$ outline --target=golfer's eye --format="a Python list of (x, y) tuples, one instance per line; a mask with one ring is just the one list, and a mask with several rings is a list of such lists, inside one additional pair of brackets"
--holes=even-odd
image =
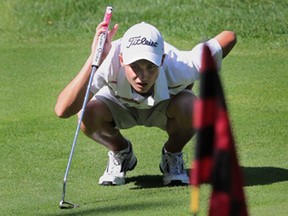
[(154, 64), (151, 64), (147, 66), (147, 70), (152, 71), (156, 70), (158, 67), (158, 66)]
[(135, 64), (131, 64), (130, 66), (131, 68), (134, 72), (139, 71), (139, 66)]

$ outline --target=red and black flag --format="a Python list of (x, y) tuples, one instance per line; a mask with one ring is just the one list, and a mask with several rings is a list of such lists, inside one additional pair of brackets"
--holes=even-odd
[(198, 211), (199, 205), (199, 188), (202, 183), (210, 183), (212, 186), (212, 193), (210, 199), (209, 216), (248, 216), (243, 188), (242, 174), (238, 163), (233, 135), (230, 125), (228, 113), (223, 91), (217, 69), (210, 50), (208, 46), (204, 44), (201, 66), (200, 92), (199, 97), (194, 104), (194, 118), (193, 123), (197, 133), (195, 151), (195, 158), (192, 164), (191, 169), (190, 182), (192, 186), (191, 199), (191, 210), (195, 215)]

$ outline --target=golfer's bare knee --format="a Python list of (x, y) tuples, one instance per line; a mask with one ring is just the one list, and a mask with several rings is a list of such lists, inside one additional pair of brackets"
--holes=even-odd
[[(88, 103), (85, 110), (81, 126), (81, 130), (87, 135), (91, 135), (92, 133), (96, 133), (102, 129), (103, 125), (109, 121), (112, 121), (112, 115), (105, 103), (99, 100), (93, 100)], [(78, 118), (80, 117), (81, 111), (78, 114)]]
[(187, 91), (183, 91), (172, 98), (167, 110), (167, 115), (170, 119), (171, 118), (179, 119), (179, 121), (191, 121), (192, 117), (193, 109), (193, 100), (195, 99), (195, 95), (194, 94)]

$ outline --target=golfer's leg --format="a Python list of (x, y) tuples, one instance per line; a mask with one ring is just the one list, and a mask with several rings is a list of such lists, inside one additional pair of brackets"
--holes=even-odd
[(167, 114), (168, 118), (166, 130), (168, 134), (168, 139), (164, 146), (167, 151), (172, 153), (181, 152), (183, 148), (189, 141), (193, 137), (194, 133), (192, 123), (193, 105), (193, 101), (195, 98), (194, 94), (189, 91), (183, 91), (177, 95), (172, 98), (168, 106), (167, 110)]
[(89, 137), (99, 143), (104, 145), (110, 150), (115, 152), (120, 151), (128, 147), (127, 141), (121, 134), (118, 129), (114, 128), (114, 122), (112, 114), (106, 104), (100, 100), (93, 100), (88, 103), (86, 108), (81, 126), (81, 130)]
[(87, 105), (82, 123), (82, 129), (85, 134), (97, 142), (104, 145), (110, 150), (108, 153), (108, 161), (107, 166), (103, 174), (99, 179), (99, 184), (104, 186), (113, 185), (121, 185), (125, 184), (125, 180), (126, 172), (134, 169), (137, 164), (137, 159), (134, 154), (132, 149), (132, 145), (120, 134), (119, 130), (115, 128), (113, 116), (110, 110), (104, 102), (96, 99), (89, 102)]

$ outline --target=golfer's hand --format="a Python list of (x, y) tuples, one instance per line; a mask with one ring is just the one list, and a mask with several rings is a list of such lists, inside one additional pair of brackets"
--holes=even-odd
[[(113, 28), (112, 29), (108, 31), (101, 58), (100, 62), (103, 62), (104, 58), (105, 59), (109, 52), (111, 48), (111, 42), (118, 29), (118, 24), (115, 24)], [(93, 57), (94, 55), (94, 54), (96, 50), (97, 43), (100, 35), (105, 32), (105, 27), (107, 27), (108, 23), (104, 22), (102, 22), (97, 26), (96, 31), (91, 48), (91, 53)]]

